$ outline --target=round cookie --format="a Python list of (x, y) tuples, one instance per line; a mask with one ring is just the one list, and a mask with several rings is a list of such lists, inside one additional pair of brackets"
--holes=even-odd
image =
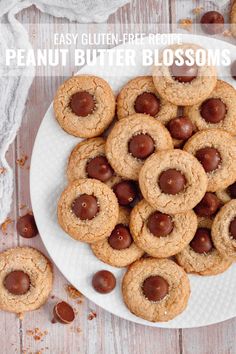
[(125, 267), (142, 257), (144, 251), (139, 248), (133, 241), (132, 237), (129, 230), (129, 226), (130, 212), (124, 208), (119, 208), (119, 217), (116, 226), (109, 237), (99, 242), (91, 244), (91, 248), (96, 257), (105, 263), (109, 264), (116, 267)]
[(207, 191), (214, 192), (225, 188), (232, 184), (235, 180), (236, 172), (236, 166), (235, 162), (236, 158), (236, 141), (234, 137), (226, 131), (219, 129), (209, 129), (207, 130), (198, 132), (191, 138), (187, 142), (184, 147), (184, 150), (197, 157), (204, 167), (208, 178), (208, 182)]
[(54, 110), (56, 118), (63, 129), (68, 133), (75, 136), (84, 138), (95, 137), (103, 133), (113, 120), (115, 112), (115, 99), (111, 88), (106, 81), (98, 77), (85, 75), (72, 77), (63, 83), (59, 88), (54, 99)]
[(236, 204), (236, 200), (232, 200), (224, 205), (221, 209), (217, 214), (213, 222), (212, 229), (212, 236), (214, 243), (219, 251), (223, 256), (235, 261), (236, 261)]
[(148, 321), (155, 322), (163, 322), (171, 320), (182, 312), (186, 308), (190, 293), (190, 285), (187, 275), (182, 268), (172, 261), (167, 259), (159, 259), (147, 258), (134, 262), (128, 269), (123, 278), (122, 289), (123, 298), (126, 305), (133, 314)]
[(203, 168), (196, 158), (184, 151), (176, 149), (172, 150), (161, 151), (154, 154), (147, 159), (142, 168), (139, 175), (139, 183), (142, 194), (149, 204), (154, 208), (162, 212), (162, 213), (173, 214), (184, 212), (192, 209), (198, 204), (205, 194), (207, 186), (207, 177)]
[(195, 65), (189, 66), (186, 64), (179, 66), (175, 63), (171, 66), (165, 66), (163, 63), (163, 54), (165, 50), (171, 50), (173, 53), (173, 57), (175, 51), (183, 51), (183, 56), (188, 50), (192, 50), (194, 58), (196, 58), (196, 51), (200, 49), (205, 51), (207, 56), (206, 50), (201, 47), (194, 44), (184, 44), (180, 45), (173, 45), (165, 48), (159, 60), (163, 65), (155, 65), (153, 72), (153, 81), (156, 89), (162, 98), (176, 105), (183, 106), (191, 106), (207, 98), (213, 90), (216, 84), (216, 69), (212, 66), (202, 66), (198, 67)]
[(16, 247), (0, 253), (0, 310), (14, 312), (20, 314), (29, 311), (35, 310), (42, 306), (47, 301), (50, 291), (51, 293), (53, 279), (52, 266), (48, 259), (40, 252), (35, 249), (28, 247)]
[(135, 114), (125, 118), (117, 122), (113, 128), (107, 139), (105, 149), (108, 160), (116, 173), (122, 177), (135, 180), (138, 179), (139, 172), (146, 158), (156, 151), (160, 150), (171, 149), (173, 145), (171, 137), (167, 129), (158, 121), (153, 117), (142, 114)]
[(63, 230), (73, 238), (84, 242), (91, 243), (99, 241), (109, 236), (115, 226), (118, 219), (118, 215), (119, 211), (118, 204), (116, 197), (112, 190), (106, 184), (94, 179), (81, 179), (73, 182), (63, 191), (58, 203), (58, 220)]
[(227, 259), (221, 255), (216, 244), (211, 236), (212, 219), (203, 218), (199, 218), (198, 223), (198, 229), (193, 239), (189, 245), (182, 251), (176, 255), (176, 259), (179, 264), (184, 268), (187, 273), (196, 273), (203, 276), (212, 275), (216, 275), (221, 273), (228, 269), (232, 262)]
[(234, 1), (231, 8), (230, 15), (231, 31), (234, 37), (236, 37), (236, 1)]
[(194, 236), (197, 228), (197, 218), (194, 212), (191, 210), (184, 213), (178, 214), (171, 216), (159, 212), (154, 209), (144, 200), (141, 200), (134, 208), (131, 213), (130, 222), (130, 229), (136, 244), (148, 254), (154, 257), (161, 258), (167, 258), (176, 254), (186, 247)]
[(190, 107), (185, 107), (184, 113), (190, 118), (198, 130), (212, 129), (216, 128), (220, 128), (225, 130), (232, 134), (236, 134), (236, 122), (235, 118), (236, 114), (236, 109), (235, 105), (236, 97), (236, 91), (233, 86), (222, 80), (218, 80), (216, 86), (207, 99), (200, 102)]
[(232, 199), (236, 199), (236, 182), (235, 182), (228, 187), (228, 188), (221, 190), (217, 191), (216, 194), (217, 196), (223, 204), (224, 204), (228, 202)]
[(73, 149), (69, 158), (67, 169), (67, 175), (69, 182), (79, 179), (84, 178), (94, 178), (99, 180), (103, 182), (107, 182), (114, 177), (114, 172), (107, 160), (105, 156), (105, 139), (98, 137), (100, 138), (94, 138), (83, 141), (76, 145), (74, 149)]
[(151, 76), (140, 76), (131, 80), (123, 87), (118, 96), (117, 101), (117, 112), (118, 120), (134, 114), (139, 113), (148, 114), (159, 120), (164, 124), (172, 118), (177, 116), (178, 107), (172, 104), (167, 101), (162, 99), (156, 90)]

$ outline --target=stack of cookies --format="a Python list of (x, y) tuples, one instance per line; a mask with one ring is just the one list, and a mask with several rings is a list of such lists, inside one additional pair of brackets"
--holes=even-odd
[[(65, 232), (76, 240), (87, 242), (96, 257), (113, 267), (128, 267), (122, 282), (123, 301), (132, 313), (149, 321), (169, 321), (186, 309), (190, 292), (190, 286), (187, 273), (194, 273), (202, 276), (219, 274), (227, 270), (236, 258), (236, 160), (236, 141), (233, 136), (236, 132), (236, 91), (231, 85), (218, 79), (214, 66), (174, 65), (168, 67), (164, 65), (155, 67), (152, 76), (137, 77), (127, 83), (121, 90), (116, 101), (110, 86), (103, 79), (92, 76), (76, 76), (68, 80), (59, 88), (54, 101), (55, 115), (60, 125), (67, 133), (87, 139), (75, 146), (69, 158), (67, 169), (68, 185), (61, 196), (58, 205), (58, 220)], [(105, 294), (112, 287), (107, 276), (100, 273), (99, 284)], [(182, 49), (184, 53), (189, 48), (195, 53), (198, 46), (187, 44), (180, 46), (171, 46), (171, 50)], [(117, 120), (113, 121), (117, 107)]]

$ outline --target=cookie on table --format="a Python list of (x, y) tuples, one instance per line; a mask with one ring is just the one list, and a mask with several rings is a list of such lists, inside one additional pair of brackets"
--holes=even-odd
[(124, 208), (119, 208), (119, 217), (116, 225), (109, 236), (109, 237), (99, 242), (91, 244), (91, 248), (95, 256), (105, 263), (109, 264), (116, 267), (125, 267), (142, 257), (144, 251), (139, 248), (134, 242), (131, 234), (129, 228), (130, 211)]
[(139, 182), (141, 191), (143, 196), (152, 207), (164, 213), (171, 214), (175, 214), (185, 212), (192, 209), (198, 204), (205, 194), (207, 186), (207, 176), (202, 166), (195, 157), (188, 153), (178, 149), (170, 150), (160, 151), (150, 156), (144, 164), (139, 175)]
[(167, 258), (176, 254), (186, 247), (194, 236), (197, 228), (197, 218), (194, 212), (191, 210), (184, 213), (172, 215), (164, 214), (154, 209), (144, 200), (141, 200), (134, 208), (131, 213), (130, 222), (130, 229), (136, 244), (148, 254), (154, 257), (161, 258)]
[(115, 124), (107, 139), (105, 149), (107, 158), (114, 171), (120, 176), (129, 179), (137, 180), (138, 178), (139, 172), (146, 158), (156, 151), (161, 150), (170, 149), (174, 146), (170, 135), (167, 129), (159, 121), (152, 117), (144, 114), (135, 114), (119, 121)]
[(81, 179), (70, 183), (61, 195), (58, 204), (58, 219), (59, 223), (65, 232), (73, 238), (84, 242), (91, 243), (99, 241), (109, 236), (115, 226), (118, 219), (118, 215), (119, 211), (117, 199), (113, 191), (106, 184), (94, 179)]
[(236, 109), (235, 105), (236, 99), (236, 91), (233, 86), (222, 80), (218, 80), (216, 86), (207, 99), (200, 102), (190, 107), (185, 107), (184, 113), (190, 118), (199, 131), (200, 130), (220, 128), (225, 130), (232, 134), (236, 134), (236, 122), (235, 118), (236, 114)]
[(171, 320), (182, 312), (183, 312), (187, 305), (190, 293), (190, 285), (187, 275), (184, 270), (171, 260), (165, 259), (160, 259), (146, 258), (135, 262), (128, 269), (123, 278), (122, 287), (122, 292), (124, 301), (129, 310), (135, 315), (151, 322), (163, 322)]
[(0, 309), (6, 311), (14, 312), (20, 314), (29, 311), (35, 310), (42, 306), (47, 300), (52, 288), (53, 278), (52, 266), (48, 259), (40, 252), (35, 249), (28, 247), (18, 247), (16, 248), (8, 249), (7, 251), (0, 253)]
[[(185, 54), (187, 50), (192, 50), (195, 58), (196, 56), (196, 50), (204, 50), (203, 48), (194, 44), (184, 44), (180, 45), (172, 45), (164, 49), (173, 50), (173, 56), (176, 50), (182, 50), (183, 52), (184, 65), (177, 65), (176, 60), (174, 55), (174, 62), (172, 66), (167, 66), (163, 64), (163, 52), (160, 58), (161, 65), (155, 65), (153, 72), (153, 81), (157, 91), (162, 98), (176, 105), (183, 106), (190, 106), (202, 101), (208, 97), (214, 89), (217, 80), (215, 67), (209, 65), (207, 66), (197, 66), (196, 63), (190, 66), (186, 64), (187, 60)], [(206, 55), (207, 57), (207, 50)]]
[(97, 136), (103, 133), (113, 120), (115, 112), (115, 98), (111, 88), (105, 80), (95, 76), (82, 75), (72, 77), (63, 83), (59, 88), (54, 99), (54, 110), (56, 118), (61, 127), (68, 133), (74, 136), (88, 138)]
[(236, 262), (236, 200), (232, 200), (225, 204), (217, 214), (214, 220), (212, 228), (212, 235), (213, 241), (216, 246), (221, 254), (225, 257), (227, 257)]
[(118, 120), (137, 113), (147, 114), (159, 120), (164, 124), (172, 118), (177, 116), (178, 107), (161, 98), (154, 86), (152, 76), (139, 76), (129, 81), (121, 90), (118, 96), (117, 101), (117, 112)]
[(234, 1), (231, 8), (230, 15), (231, 31), (234, 37), (236, 37), (236, 1)]
[(236, 199), (236, 182), (235, 182), (228, 187), (228, 188), (221, 190), (217, 191), (216, 194), (220, 201), (224, 204), (232, 200), (232, 199)]
[(184, 150), (193, 155), (199, 160), (207, 173), (208, 181), (207, 191), (214, 192), (226, 188), (235, 181), (236, 171), (236, 139), (229, 133), (221, 129), (208, 129), (197, 133), (188, 140), (184, 147)]
[(198, 228), (194, 237), (188, 246), (182, 251), (176, 255), (176, 259), (179, 264), (184, 268), (187, 273), (196, 273), (203, 276), (220, 274), (228, 269), (232, 263), (229, 259), (222, 256), (218, 249), (218, 246), (213, 239), (212, 234), (212, 220), (208, 218), (199, 218), (198, 224)]
[(92, 138), (81, 142), (75, 146), (70, 155), (67, 168), (67, 175), (69, 182), (79, 179), (84, 178), (94, 178), (99, 180), (105, 183), (112, 179), (114, 172), (106, 158), (105, 153), (105, 140), (99, 137), (97, 138)]

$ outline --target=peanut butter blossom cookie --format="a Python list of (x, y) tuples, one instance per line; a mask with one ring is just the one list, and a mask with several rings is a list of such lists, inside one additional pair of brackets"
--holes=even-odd
[(212, 230), (212, 237), (215, 244), (222, 256), (227, 257), (232, 260), (236, 261), (236, 200), (232, 200), (224, 205), (218, 213), (213, 223)]
[(114, 117), (115, 111), (115, 100), (114, 95), (108, 83), (103, 79), (93, 76), (83, 75), (85, 76), (75, 76), (67, 80), (59, 87), (54, 100), (54, 109), (56, 118), (63, 129), (68, 133), (75, 136), (88, 138), (91, 137), (95, 137), (103, 133), (105, 129), (109, 126)]
[(207, 177), (203, 168), (196, 158), (182, 150), (174, 149), (176, 150), (171, 150), (161, 151), (154, 154), (146, 161), (141, 170), (139, 176), (139, 182), (141, 191), (144, 197), (153, 208), (163, 212), (161, 213), (174, 214), (189, 211), (198, 204), (205, 194), (207, 186)]
[(148, 157), (156, 151), (160, 150), (169, 149), (173, 147), (172, 139), (167, 129), (158, 121), (154, 118), (143, 114), (135, 114), (117, 122), (108, 136), (105, 149), (108, 160), (116, 173), (122, 177), (135, 180), (138, 179), (139, 172), (145, 160)]
[[(207, 98), (213, 90), (216, 84), (216, 71), (214, 67), (209, 65), (203, 66), (197, 66), (195, 59), (194, 63), (190, 63), (185, 53), (189, 50), (193, 51), (194, 60), (196, 57), (196, 51), (200, 49), (205, 50), (202, 48), (193, 44), (185, 44), (181, 45), (173, 45), (164, 49), (172, 50), (174, 59), (173, 65), (169, 66), (164, 65), (163, 60), (163, 53), (160, 58), (162, 65), (154, 66), (153, 75), (153, 81), (157, 91), (162, 98), (176, 105), (183, 106), (188, 106), (193, 105)], [(178, 62), (177, 57), (175, 57), (175, 52), (180, 50), (183, 51), (182, 62)], [(205, 49), (206, 57), (207, 57), (207, 52)]]
[(129, 228), (129, 222), (130, 216), (128, 210), (124, 208), (120, 208), (119, 213), (119, 217), (116, 225), (109, 237), (99, 242), (95, 243), (91, 245), (92, 250), (96, 257), (104, 262), (113, 266), (119, 267), (123, 267), (127, 266), (135, 261), (141, 257), (144, 253), (133, 241), (132, 235)]
[(236, 109), (235, 105), (236, 99), (236, 90), (229, 84), (223, 81), (218, 80), (216, 86), (207, 99), (200, 102), (190, 107), (185, 107), (185, 113), (192, 121), (198, 130), (202, 130), (214, 128), (221, 128), (231, 133), (232, 134), (236, 134), (236, 122), (235, 118), (236, 114)]
[(134, 262), (128, 269), (123, 279), (122, 286), (123, 299), (126, 305), (133, 314), (146, 320), (153, 322), (164, 322), (172, 319), (182, 312), (186, 308), (190, 293), (190, 286), (188, 278), (184, 270), (171, 260), (165, 259), (161, 260), (148, 258)]
[(228, 269), (232, 262), (228, 259), (221, 255), (221, 254), (217, 248), (216, 249), (217, 245), (214, 241), (212, 237), (211, 226), (212, 228), (212, 220), (205, 218), (200, 218), (198, 224), (198, 228), (194, 237), (186, 248), (178, 254), (176, 256), (177, 262), (189, 273), (197, 273), (200, 275), (215, 275), (223, 272)]
[(58, 203), (58, 217), (59, 223), (66, 233), (68, 233), (72, 238), (89, 243), (97, 242), (108, 237), (114, 228), (117, 222), (119, 209), (116, 197), (113, 191), (103, 183), (94, 179), (81, 179), (71, 183), (63, 192)]
[(36, 310), (43, 305), (46, 301), (52, 288), (53, 276), (51, 263), (49, 261), (44, 255), (35, 249), (27, 247), (16, 247), (18, 248), (10, 249), (0, 254), (0, 309), (6, 311), (14, 312), (19, 314), (28, 311)]
[(214, 192), (225, 188), (231, 185), (235, 181), (236, 171), (236, 166), (235, 162), (236, 156), (236, 141), (234, 137), (226, 131), (218, 129), (209, 129), (207, 130), (198, 132), (192, 137), (188, 141), (184, 146), (184, 150), (194, 155), (202, 165), (207, 174), (208, 182), (207, 191)]
[(141, 200), (134, 208), (131, 213), (130, 230), (137, 245), (150, 255), (154, 257), (161, 258), (169, 257), (179, 252), (187, 246), (195, 234), (197, 227), (197, 217), (193, 211), (188, 211), (184, 213), (172, 215), (164, 214), (154, 209), (144, 200)]

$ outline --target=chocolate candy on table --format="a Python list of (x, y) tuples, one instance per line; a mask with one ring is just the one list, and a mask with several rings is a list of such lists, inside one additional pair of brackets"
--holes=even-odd
[(19, 218), (16, 225), (17, 231), (19, 235), (25, 238), (32, 238), (38, 235), (38, 231), (36, 223), (33, 215), (28, 213), (28, 214), (25, 215)]
[(207, 147), (205, 148), (199, 149), (196, 153), (196, 158), (199, 160), (206, 172), (210, 172), (216, 170), (219, 166), (221, 162), (221, 157), (217, 149), (211, 147)]
[(109, 293), (115, 288), (116, 284), (116, 279), (114, 275), (110, 272), (105, 270), (101, 270), (94, 274), (93, 278), (92, 279), (92, 285), (95, 290), (100, 293), (105, 294)]
[(231, 65), (231, 75), (236, 81), (236, 59)]
[(196, 233), (193, 239), (190, 243), (191, 248), (197, 253), (201, 254), (210, 252), (213, 248), (213, 245), (211, 237), (211, 232), (209, 229), (205, 228), (198, 228)]
[(190, 138), (192, 136), (193, 132), (194, 129), (193, 124), (189, 118), (188, 117), (180, 116), (182, 117), (177, 117), (172, 119), (168, 124), (168, 129), (172, 137), (172, 138), (180, 140), (186, 140)]
[(105, 156), (98, 156), (92, 159), (87, 163), (86, 170), (88, 177), (97, 179), (103, 182), (105, 182), (107, 181), (113, 176), (114, 172)]
[(144, 280), (142, 287), (143, 293), (146, 298), (151, 301), (159, 301), (161, 300), (168, 294), (169, 286), (168, 282), (162, 277), (157, 275), (153, 275), (155, 276), (151, 276)]
[(227, 188), (229, 189), (227, 189), (229, 194), (232, 199), (235, 199), (236, 197), (236, 182), (234, 183)]
[(152, 214), (149, 217), (147, 221), (147, 226), (149, 230), (154, 236), (158, 237), (162, 237), (166, 236), (171, 233), (171, 232), (173, 229), (173, 223), (171, 217), (168, 215), (157, 211)]
[(208, 192), (204, 195), (204, 196), (202, 200), (197, 205), (194, 209), (197, 215), (203, 217), (209, 217), (213, 215), (217, 212), (221, 205), (220, 201), (214, 193)]
[(94, 218), (97, 214), (99, 210), (99, 208), (96, 197), (92, 195), (83, 194), (74, 200), (71, 207), (73, 212), (79, 219), (84, 220), (90, 220)]
[(136, 198), (138, 193), (137, 188), (134, 182), (129, 180), (125, 180), (127, 181), (122, 181), (116, 184), (113, 188), (113, 190), (118, 200), (119, 204), (123, 206), (127, 206), (131, 204)]
[(20, 270), (15, 270), (6, 275), (6, 276), (3, 283), (5, 288), (12, 294), (17, 295), (22, 295), (26, 294), (29, 290), (30, 286), (30, 279), (29, 275), (24, 272)]
[(126, 249), (132, 244), (133, 240), (128, 227), (122, 224), (117, 224), (111, 234), (108, 239), (108, 242), (113, 249), (119, 250)]
[(195, 62), (193, 65), (187, 65), (188, 59), (184, 57), (184, 64), (180, 65), (178, 65), (177, 66), (176, 59), (170, 68), (171, 75), (172, 75), (174, 79), (182, 83), (189, 83), (192, 81), (197, 77), (198, 73), (198, 67)]
[(75, 318), (75, 314), (73, 308), (67, 303), (63, 301), (61, 301), (56, 304), (53, 309), (53, 318), (52, 323), (56, 323), (57, 322), (64, 324), (69, 324), (73, 322)]
[(185, 176), (179, 171), (175, 169), (169, 169), (167, 170), (162, 172), (159, 178), (159, 186), (162, 192), (166, 194), (176, 195), (177, 194), (184, 190), (184, 189), (186, 182)]
[(202, 29), (205, 33), (213, 35), (216, 34), (222, 33), (224, 28), (224, 19), (223, 15), (216, 11), (209, 11), (204, 14), (201, 19), (201, 25)]
[(215, 124), (218, 123), (224, 119), (227, 111), (226, 106), (222, 101), (221, 99), (217, 98), (210, 98), (203, 102), (200, 109), (200, 113), (203, 118), (207, 122)]
[(151, 155), (154, 151), (155, 148), (153, 139), (147, 134), (137, 134), (132, 137), (129, 142), (129, 152), (135, 157), (139, 159), (144, 159)]
[(80, 91), (82, 92), (78, 92), (72, 95), (70, 103), (70, 105), (72, 112), (78, 116), (83, 117), (85, 117), (92, 113), (95, 107), (95, 102), (93, 96), (89, 93), (85, 91)]
[(154, 116), (159, 112), (160, 108), (160, 101), (156, 96), (154, 93), (146, 92), (144, 92), (137, 97), (134, 106), (134, 108), (137, 113), (147, 114), (153, 116)]
[(236, 216), (231, 222), (229, 228), (230, 235), (234, 238), (232, 239), (236, 239)]

